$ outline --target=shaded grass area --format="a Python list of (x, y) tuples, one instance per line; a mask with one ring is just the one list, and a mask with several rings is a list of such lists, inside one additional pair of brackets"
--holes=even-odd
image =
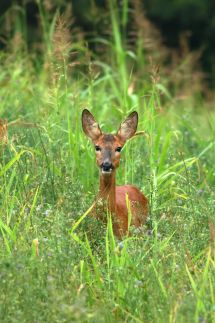
[[(0, 92), (1, 101), (0, 112), (2, 117), (8, 119), (8, 143), (1, 146), (0, 167), (0, 283), (0, 316), (2, 322), (30, 321), (41, 322), (126, 322), (215, 322), (214, 244), (215, 234), (214, 211), (214, 187), (215, 179), (214, 154), (214, 133), (215, 115), (199, 97), (187, 97), (185, 101), (172, 97), (155, 76), (152, 83), (141, 79), (132, 86), (134, 75), (130, 71), (131, 59), (124, 50), (118, 22), (112, 1), (111, 18), (113, 29), (113, 41), (110, 53), (112, 64), (97, 60), (72, 75), (67, 68), (67, 58), (46, 66), (34, 63), (35, 58), (25, 52), (1, 53)], [(94, 151), (82, 132), (80, 118), (82, 110), (85, 106), (91, 110), (105, 131), (116, 131), (120, 122), (131, 111), (136, 110), (139, 114), (139, 129), (146, 132), (129, 141), (122, 151), (122, 161), (117, 176), (118, 184), (131, 183), (140, 187), (150, 200), (150, 213), (146, 225), (138, 231), (131, 228), (133, 235), (118, 242), (113, 236), (110, 219), (106, 226), (85, 213), (93, 203), (98, 187), (98, 171), (95, 166)], [(141, 66), (142, 55), (137, 63)]]

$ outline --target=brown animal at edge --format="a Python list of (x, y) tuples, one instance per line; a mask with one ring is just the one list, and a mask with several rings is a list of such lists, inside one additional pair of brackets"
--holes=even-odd
[(127, 140), (134, 136), (137, 128), (138, 120), (138, 116), (137, 112), (132, 112), (120, 126), (119, 129), (115, 135), (102, 133), (101, 129), (91, 113), (85, 108), (82, 113), (82, 126), (85, 133), (92, 141), (95, 147), (96, 157), (96, 161), (100, 171), (100, 179), (99, 192), (94, 212), (96, 217), (101, 219), (106, 222), (106, 214), (107, 209), (111, 213), (113, 226), (113, 231), (116, 236), (120, 238), (128, 233), (128, 209), (126, 201), (126, 195), (130, 203), (131, 219), (131, 225), (138, 227), (142, 225), (146, 221), (148, 210), (148, 200), (138, 188), (132, 185), (116, 186), (115, 180), (116, 172), (120, 162), (121, 151)]

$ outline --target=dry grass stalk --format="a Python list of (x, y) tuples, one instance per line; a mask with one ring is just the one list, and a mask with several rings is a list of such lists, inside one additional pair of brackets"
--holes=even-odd
[[(60, 79), (64, 80), (64, 87), (68, 76), (68, 72), (70, 72), (71, 68), (82, 63), (80, 60), (84, 60), (84, 64), (86, 64), (86, 58), (83, 52), (79, 52), (72, 50), (78, 43), (78, 47), (82, 48), (86, 47), (82, 44), (84, 43), (84, 38), (83, 33), (77, 27), (73, 26), (74, 20), (72, 16), (72, 6), (67, 4), (64, 14), (57, 17), (56, 22), (55, 29), (52, 36), (52, 51), (45, 64), (45, 68), (48, 69), (48, 74), (51, 75), (51, 80), (54, 86), (59, 85)], [(83, 59), (80, 57), (84, 55)]]
[[(48, 65), (51, 70), (52, 81), (55, 87), (58, 83), (62, 75), (64, 76), (63, 79), (66, 80), (68, 71), (72, 66), (76, 65), (76, 62), (71, 63), (71, 56), (75, 54), (74, 51), (72, 54), (72, 39), (71, 26), (73, 23), (72, 14), (72, 10), (71, 6), (67, 6), (67, 8), (63, 15), (60, 15), (57, 17), (55, 29), (52, 38), (52, 51), (51, 56), (48, 62)], [(51, 61), (51, 66), (50, 64)]]
[(49, 0), (44, 0), (44, 6), (45, 10), (50, 11), (53, 9), (54, 5), (53, 1)]
[[(68, 62), (71, 48), (71, 41), (70, 26), (72, 22), (71, 11), (68, 15), (68, 9), (72, 6), (67, 6), (66, 12), (62, 15), (59, 14), (56, 19), (55, 27), (53, 33), (51, 37), (51, 45), (50, 50), (48, 50), (45, 56), (46, 59), (44, 63), (45, 74), (48, 76), (48, 81), (55, 87), (58, 83), (62, 74), (65, 74), (65, 70), (68, 66)], [(48, 0), (44, 5), (48, 11), (54, 9), (52, 8), (56, 6), (48, 6), (51, 5)]]
[(24, 128), (42, 128), (39, 124), (31, 122), (27, 122), (20, 120), (14, 120), (16, 121), (12, 121), (9, 123), (8, 124), (9, 127), (14, 126), (16, 126)]
[(7, 120), (3, 119), (0, 119), (0, 146), (5, 146), (8, 142), (8, 125)]
[(71, 46), (71, 37), (69, 29), (71, 22), (70, 24), (68, 20), (69, 19), (64, 16), (58, 16), (56, 23), (56, 27), (53, 36), (53, 54), (55, 59), (60, 63), (64, 62), (68, 59)]

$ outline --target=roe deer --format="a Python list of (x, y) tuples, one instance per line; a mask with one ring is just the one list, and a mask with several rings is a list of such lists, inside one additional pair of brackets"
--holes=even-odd
[(115, 181), (116, 170), (120, 162), (120, 156), (121, 150), (128, 139), (135, 135), (138, 122), (138, 116), (137, 112), (132, 112), (125, 121), (121, 123), (119, 129), (115, 135), (102, 133), (98, 124), (91, 113), (85, 108), (82, 113), (82, 126), (85, 133), (92, 141), (95, 147), (96, 157), (96, 161), (100, 171), (100, 185), (96, 205), (94, 209), (94, 215), (106, 222), (106, 215), (105, 211), (107, 210), (111, 213), (113, 226), (113, 231), (116, 236), (120, 238), (128, 233), (128, 209), (126, 201), (126, 194), (130, 203), (131, 219), (131, 224), (138, 227), (145, 222), (148, 210), (148, 199), (142, 194), (138, 188), (132, 185), (116, 186)]

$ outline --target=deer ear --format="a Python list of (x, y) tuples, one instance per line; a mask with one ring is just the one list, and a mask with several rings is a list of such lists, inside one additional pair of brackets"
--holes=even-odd
[(126, 118), (124, 122), (122, 122), (117, 133), (117, 135), (121, 137), (121, 138), (124, 142), (130, 138), (134, 135), (137, 129), (138, 121), (138, 113), (135, 111), (134, 111)]
[(82, 113), (82, 126), (83, 130), (87, 136), (93, 140), (96, 140), (102, 133), (100, 129), (99, 125), (96, 121), (91, 113), (86, 109), (84, 109)]

